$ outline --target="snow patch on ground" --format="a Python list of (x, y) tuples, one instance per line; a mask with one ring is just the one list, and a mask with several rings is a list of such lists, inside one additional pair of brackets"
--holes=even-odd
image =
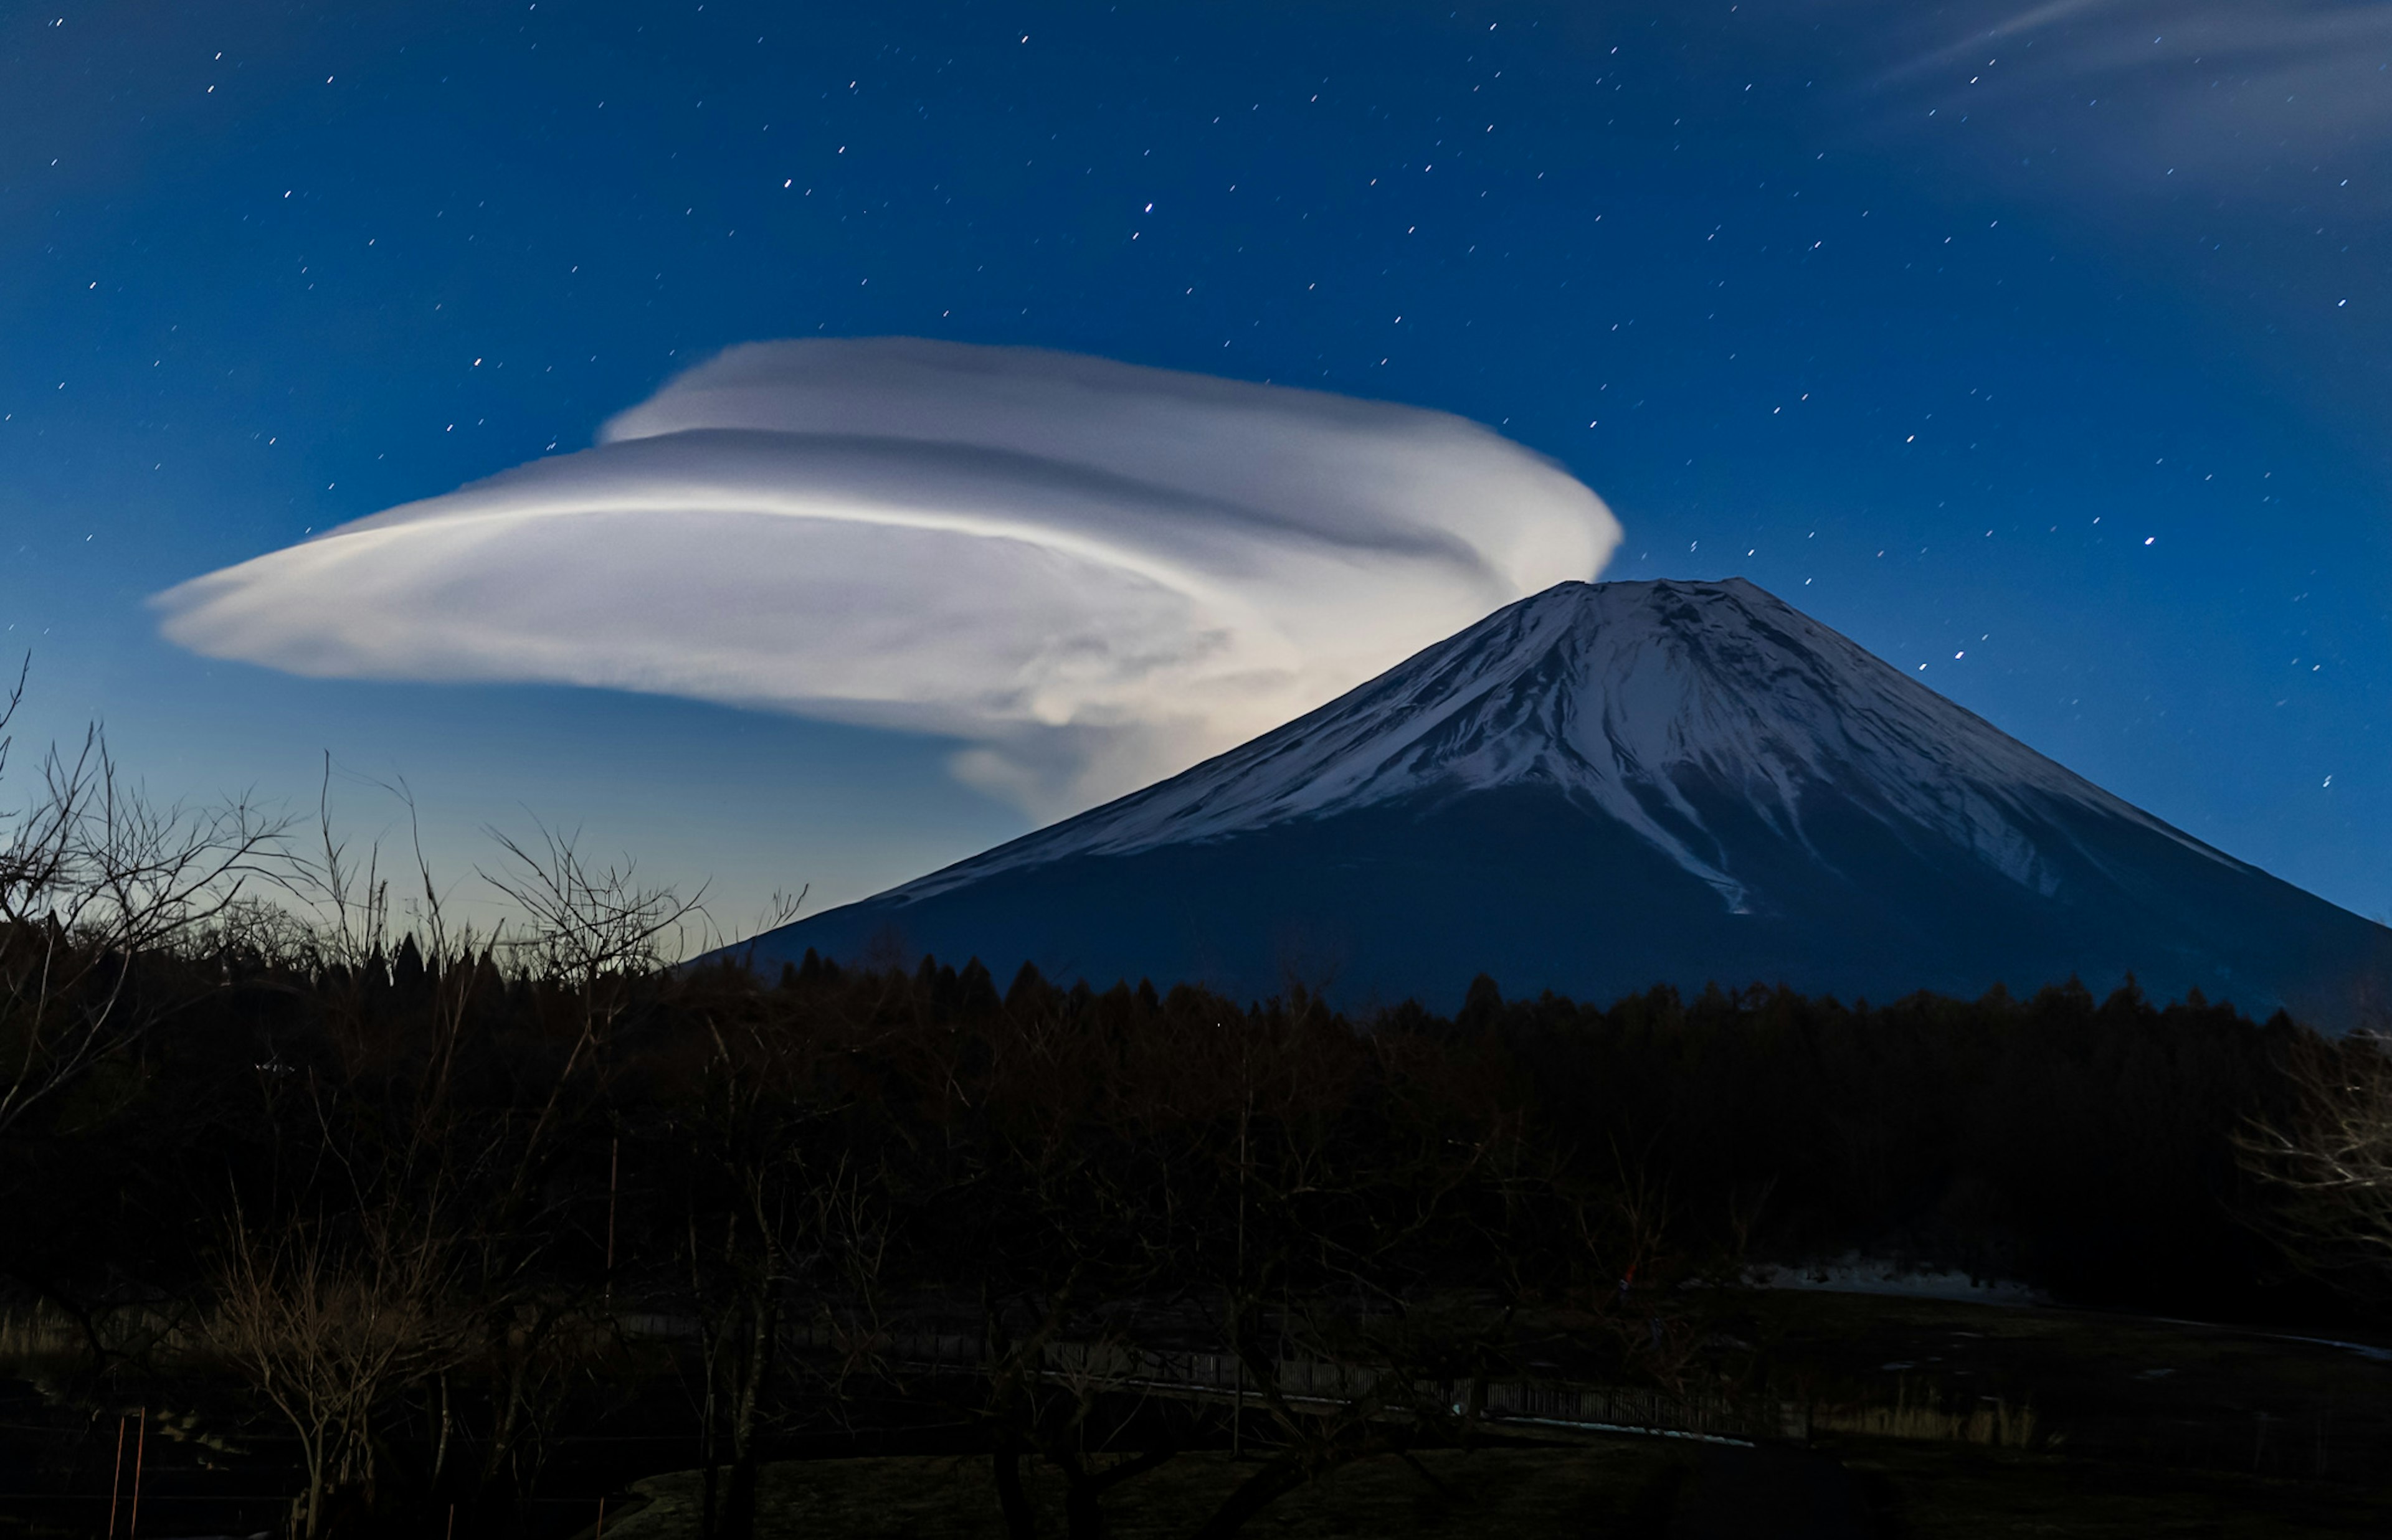
[(1799, 1265), (1772, 1264), (1752, 1268), (1748, 1275), (1755, 1287), (1876, 1295), (2015, 1306), (2050, 1303), (2047, 1293), (2013, 1280), (1981, 1278), (1963, 1272), (1927, 1270), (1887, 1260), (1849, 1254), (1832, 1261)]

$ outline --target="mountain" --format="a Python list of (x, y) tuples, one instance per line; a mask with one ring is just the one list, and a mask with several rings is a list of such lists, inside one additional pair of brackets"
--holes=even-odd
[(1565, 583), (1504, 609), (1308, 715), (1173, 778), (870, 899), (773, 930), (739, 950), (768, 967), (814, 949), (834, 959), (981, 958), (1003, 979), (1026, 960), (1050, 977), (1206, 982), (1242, 997), (1301, 982), (1354, 1006), (1412, 998), (1450, 1010), (1480, 971), (1513, 993), (1553, 990), (1601, 1003), (1653, 985), (1784, 983), (1804, 991), (1888, 999), (1923, 989), (1973, 997), (1998, 981), (2019, 992), (2074, 977), (2103, 992), (2132, 972), (2148, 994), (2174, 998), (2193, 988), (2262, 1016), (2282, 1006), (2328, 1029), (2347, 1029), (2392, 981), (2392, 933), (2220, 852), (2070, 772), (1748, 581)]

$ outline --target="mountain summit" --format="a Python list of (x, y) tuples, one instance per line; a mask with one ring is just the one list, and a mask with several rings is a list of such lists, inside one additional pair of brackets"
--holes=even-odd
[(1157, 784), (897, 888), (759, 937), (752, 955), (769, 964), (804, 952), (977, 955), (1002, 975), (1027, 960), (1051, 977), (1203, 981), (1250, 996), (1301, 982), (1351, 1003), (1414, 997), (1443, 1009), (1483, 970), (1514, 992), (1551, 990), (1600, 1001), (1655, 985), (1787, 983), (1803, 990), (1889, 998), (1921, 989), (1972, 995), (1999, 981), (2019, 991), (2075, 976), (2100, 990), (2133, 974), (2154, 995), (2199, 990), (2262, 1015), (2280, 1006), (2338, 1030), (2392, 977), (2392, 933), (2234, 860), (2074, 775), (1748, 582), (1566, 583), (1510, 606), (1306, 716)]

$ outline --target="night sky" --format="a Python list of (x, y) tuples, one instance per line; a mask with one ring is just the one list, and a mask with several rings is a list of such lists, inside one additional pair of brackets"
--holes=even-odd
[(731, 931), (776, 886), (850, 899), (1026, 830), (1029, 813), (949, 775), (949, 740), (660, 695), (537, 684), (332, 680), (199, 656), (161, 637), (153, 594), (356, 518), (592, 443), (602, 423), (727, 346), (769, 339), (904, 336), (1037, 347), (1430, 408), (1473, 420), (1558, 461), (1607, 501), (1626, 532), (1605, 577), (1748, 576), (2041, 751), (2227, 851), (2373, 917), (2392, 912), (2392, 6), (1835, 3), (1462, 8), (1349, 4), (820, 6), (344, 4), (12, 8), (0, 22), (0, 650), (32, 656), (23, 745), (104, 718), (122, 761), (156, 793), (312, 801), (329, 751), (338, 807), (370, 835), (397, 815), (370, 780), (405, 778), (443, 866), (466, 880), (485, 825), (559, 824), (665, 878), (706, 879)]

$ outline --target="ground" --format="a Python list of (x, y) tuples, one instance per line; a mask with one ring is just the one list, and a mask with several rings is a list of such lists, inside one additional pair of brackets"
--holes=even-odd
[[(2023, 1536), (2095, 1540), (2175, 1536), (2270, 1540), (2392, 1534), (2392, 1501), (2384, 1491), (2342, 1483), (2164, 1469), (1895, 1440), (1841, 1440), (1811, 1451), (1717, 1449), (1651, 1439), (1614, 1439), (1572, 1445), (1424, 1452), (1414, 1466), (1385, 1456), (1342, 1469), (1269, 1508), (1245, 1532), (1265, 1540), (1341, 1540), (1384, 1536), (1653, 1537), (1657, 1540), (1839, 1540), (1844, 1536), (1959, 1540)], [(758, 1540), (1003, 1540), (987, 1463), (983, 1458), (909, 1457), (778, 1463), (762, 1472)], [(1115, 1540), (1173, 1540), (1187, 1535), (1246, 1470), (1217, 1452), (1189, 1456), (1120, 1490), (1106, 1505)], [(607, 1520), (608, 1540), (682, 1540), (696, 1534), (696, 1478), (684, 1471), (635, 1483), (637, 1509)]]
[[(1775, 1393), (1816, 1404), (1811, 1447), (1748, 1449), (1669, 1439), (1616, 1437), (1422, 1453), (1415, 1466), (1386, 1457), (1346, 1469), (1277, 1504), (1246, 1532), (1280, 1540), (1361, 1536), (1662, 1536), (1671, 1540), (1762, 1540), (1774, 1536), (2126, 1540), (2126, 1536), (2282, 1537), (2392, 1534), (2392, 1350), (2323, 1331), (2269, 1331), (2080, 1311), (1844, 1294), (1774, 1291), (1754, 1296), (1745, 1321)], [(984, 1457), (786, 1461), (765, 1470), (759, 1540), (835, 1535), (861, 1540), (999, 1540), (996, 1503)], [(1106, 1506), (1118, 1540), (1187, 1535), (1245, 1469), (1213, 1451), (1190, 1455), (1113, 1493)], [(2028, 1448), (1996, 1448), (1947, 1437), (1873, 1437), (1850, 1430), (1909, 1406), (1956, 1414), (1996, 1404), (2034, 1413)], [(678, 1472), (638, 1482), (605, 1527), (610, 1540), (678, 1540), (694, 1534), (694, 1477)]]
[[(2392, 1343), (2351, 1326), (2267, 1330), (2060, 1309), (1773, 1289), (1725, 1301), (1723, 1335), (1742, 1343), (1758, 1392), (1779, 1398), (1812, 1437), (1759, 1450), (1646, 1436), (1507, 1441), (1354, 1465), (1281, 1500), (1245, 1531), (1261, 1538), (1653, 1536), (1674, 1540), (1879, 1537), (2230, 1537), (2392, 1536)], [(1000, 1534), (986, 1457), (964, 1454), (972, 1430), (918, 1397), (898, 1396), (852, 1409), (856, 1431), (835, 1438), (786, 1429), (767, 1468), (759, 1540), (955, 1540)], [(295, 1474), (289, 1438), (225, 1381), (193, 1370), (151, 1391), (142, 1535), (246, 1534), (281, 1523)], [(658, 1380), (648, 1398), (563, 1431), (551, 1450), (533, 1530), (541, 1540), (595, 1539), (603, 1498), (605, 1540), (682, 1540), (695, 1535), (686, 1402), (677, 1383)], [(119, 1406), (68, 1395), (0, 1335), (0, 1540), (92, 1540), (104, 1533)], [(1110, 1495), (1118, 1540), (1186, 1536), (1244, 1472), (1220, 1450), (1191, 1453)], [(1991, 1447), (1951, 1435), (1996, 1406), (2030, 1432), (2022, 1447)]]

